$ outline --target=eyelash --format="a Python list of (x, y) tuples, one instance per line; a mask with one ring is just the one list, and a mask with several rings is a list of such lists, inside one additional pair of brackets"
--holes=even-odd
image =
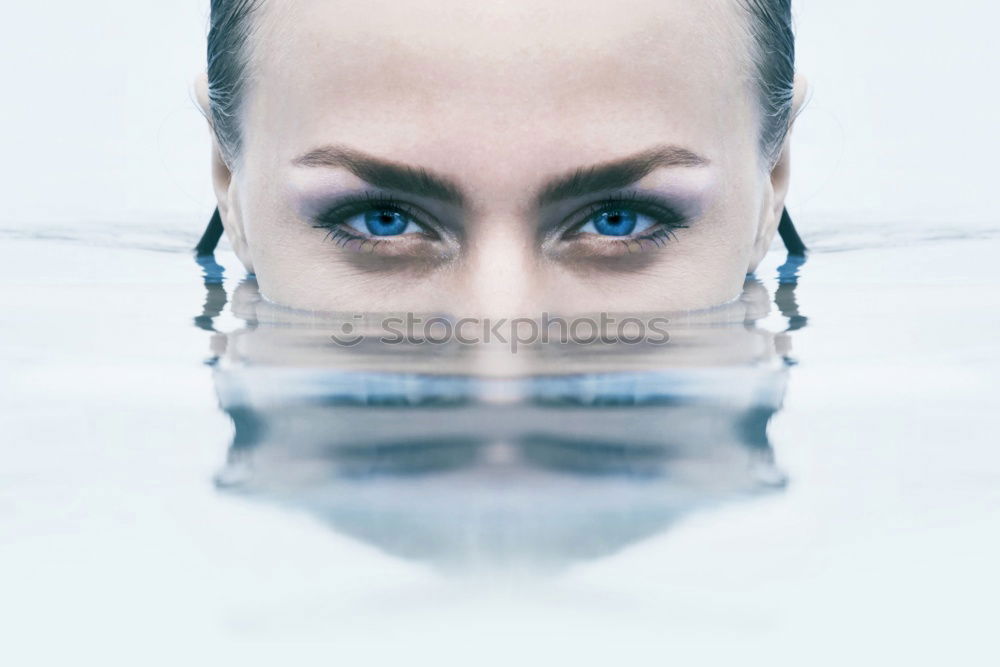
[[(659, 248), (675, 238), (677, 230), (687, 228), (688, 222), (683, 215), (664, 203), (659, 197), (636, 191), (617, 194), (589, 206), (572, 217), (582, 218), (562, 232), (571, 238), (574, 231), (585, 225), (595, 217), (602, 214), (628, 210), (653, 218), (657, 223), (648, 234), (624, 238), (608, 237), (608, 241), (625, 245), (640, 242), (652, 242)], [(348, 196), (316, 217), (313, 224), (315, 228), (327, 230), (327, 238), (342, 247), (351, 242), (359, 242), (362, 248), (368, 245), (373, 249), (385, 240), (362, 235), (344, 228), (344, 223), (352, 217), (372, 210), (387, 211), (407, 216), (422, 228), (427, 235), (436, 239), (440, 237), (431, 227), (419, 221), (422, 213), (407, 204), (383, 193), (367, 192)]]
[(629, 210), (654, 219), (656, 223), (649, 233), (644, 235), (624, 238), (608, 237), (610, 241), (628, 246), (632, 243), (648, 241), (659, 247), (676, 238), (676, 231), (688, 227), (688, 220), (674, 208), (664, 203), (659, 197), (638, 191), (627, 191), (588, 206), (582, 213), (577, 214), (573, 217), (582, 216), (581, 220), (570, 226), (566, 233), (570, 234), (582, 227), (598, 215)]

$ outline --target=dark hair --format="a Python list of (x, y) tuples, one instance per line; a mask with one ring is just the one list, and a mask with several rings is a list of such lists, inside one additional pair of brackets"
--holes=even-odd
[(211, 0), (211, 14), (207, 45), (207, 68), (211, 121), (223, 158), (232, 166), (238, 154), (243, 139), (239, 119), (240, 103), (248, 75), (249, 57), (249, 42), (254, 30), (252, 15), (264, 0)]
[(759, 102), (763, 116), (760, 138), (762, 155), (770, 166), (777, 161), (790, 125), (794, 91), (795, 59), (795, 40), (792, 26), (791, 7), (792, 0), (739, 0), (745, 4), (751, 16), (750, 31), (755, 45), (754, 56), (759, 92)]
[[(239, 118), (241, 95), (248, 77), (249, 55), (248, 43), (254, 31), (252, 15), (264, 0), (211, 0), (211, 15), (207, 49), (209, 93), (212, 123), (224, 158), (231, 165), (238, 155), (242, 139)], [(762, 155), (770, 165), (777, 160), (789, 126), (793, 95), (795, 44), (791, 21), (791, 0), (739, 0), (750, 14), (750, 32), (755, 44), (754, 63), (760, 94), (760, 104), (763, 118), (760, 138)]]

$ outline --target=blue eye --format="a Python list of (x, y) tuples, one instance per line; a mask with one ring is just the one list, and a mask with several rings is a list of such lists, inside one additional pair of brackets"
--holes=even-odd
[(346, 225), (359, 232), (381, 237), (396, 236), (421, 230), (418, 224), (412, 221), (409, 216), (402, 212), (390, 209), (371, 209), (360, 215), (356, 215), (345, 221)]
[(626, 236), (631, 234), (634, 230), (636, 226), (638, 216), (634, 212), (628, 211), (612, 211), (599, 214), (594, 221), (594, 225), (597, 232), (603, 235), (614, 236)]
[(591, 217), (586, 224), (579, 228), (580, 233), (588, 233), (606, 236), (628, 236), (640, 231), (644, 231), (656, 225), (656, 221), (649, 216), (641, 214), (633, 210), (625, 209), (613, 209), (600, 212)]

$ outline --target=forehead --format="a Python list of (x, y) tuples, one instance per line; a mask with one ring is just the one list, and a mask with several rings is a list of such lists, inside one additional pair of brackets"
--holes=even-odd
[(245, 106), (248, 142), (271, 154), (290, 158), (321, 143), (343, 143), (398, 159), (427, 163), (429, 156), (499, 156), (551, 148), (556, 159), (571, 147), (575, 158), (604, 158), (661, 141), (681, 143), (706, 153), (716, 152), (734, 129), (752, 123), (746, 74), (748, 51), (736, 0), (621, 0), (606, 3), (589, 0), (509, 0), (500, 4), (459, 0), (273, 1), (263, 3), (252, 53), (254, 75)]

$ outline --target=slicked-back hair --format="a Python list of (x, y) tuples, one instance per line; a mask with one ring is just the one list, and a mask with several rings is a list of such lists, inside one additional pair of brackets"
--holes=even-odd
[(243, 95), (249, 77), (250, 41), (254, 31), (253, 15), (263, 0), (211, 0), (210, 24), (207, 42), (207, 69), (211, 122), (224, 160), (231, 166), (238, 157), (243, 138), (240, 120), (240, 112)]
[(753, 55), (762, 120), (760, 131), (761, 153), (769, 166), (773, 166), (779, 157), (790, 125), (794, 93), (795, 59), (795, 44), (791, 13), (791, 0), (738, 0), (745, 5), (750, 15), (750, 32), (754, 42)]
[[(250, 73), (250, 43), (254, 30), (254, 14), (264, 0), (211, 0), (211, 15), (207, 49), (210, 110), (213, 127), (224, 159), (232, 168), (239, 156), (243, 138), (240, 116), (241, 103)], [(795, 62), (795, 44), (791, 16), (791, 0), (733, 0), (742, 4), (749, 16), (749, 30), (754, 45), (752, 57), (762, 119), (760, 131), (760, 151), (765, 163), (772, 166), (779, 157), (791, 118)]]

